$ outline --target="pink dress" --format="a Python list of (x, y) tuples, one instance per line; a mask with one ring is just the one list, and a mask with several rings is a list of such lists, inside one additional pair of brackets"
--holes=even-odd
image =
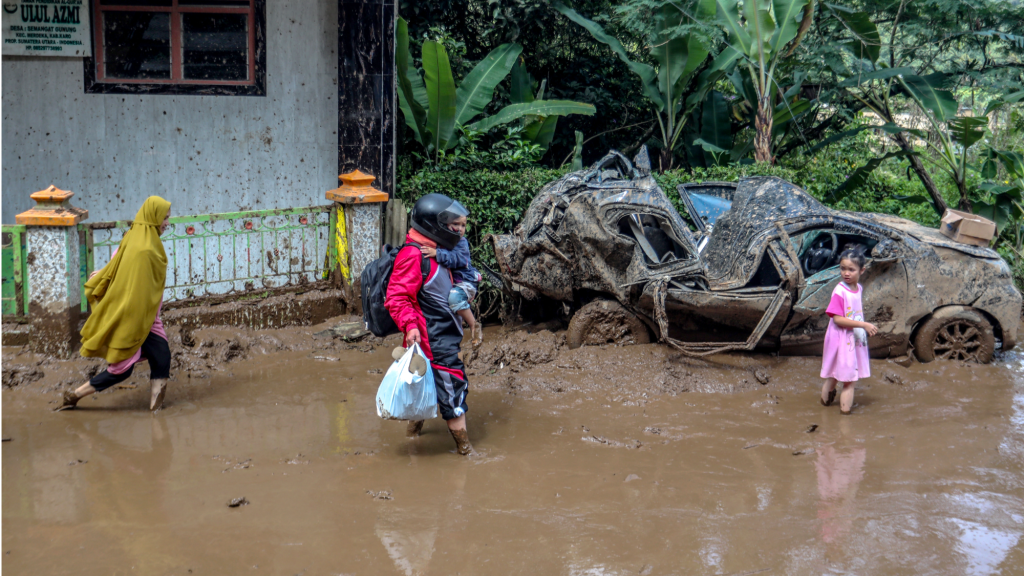
[[(141, 348), (135, 352), (133, 356), (125, 360), (112, 364), (107, 367), (107, 372), (114, 375), (122, 374), (142, 359), (142, 352)], [(160, 316), (162, 305), (162, 298), (161, 298), (151, 330), (152, 333), (166, 340), (167, 338)], [(118, 251), (115, 249), (110, 258)]]
[(841, 316), (858, 321), (864, 321), (862, 306), (862, 287), (858, 284), (853, 292), (845, 283), (839, 282), (833, 291), (832, 297), (826, 312), (830, 318), (824, 341), (824, 348), (821, 374), (821, 378), (834, 378), (840, 382), (853, 382), (870, 376), (869, 355), (866, 332), (861, 329), (847, 329), (836, 325), (832, 316)]

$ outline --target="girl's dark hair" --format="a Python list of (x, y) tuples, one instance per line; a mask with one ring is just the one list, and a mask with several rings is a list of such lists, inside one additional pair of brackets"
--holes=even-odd
[(867, 259), (865, 246), (860, 244), (847, 244), (844, 248), (839, 257), (839, 261), (845, 260), (849, 260), (860, 268), (862, 269), (865, 267)]

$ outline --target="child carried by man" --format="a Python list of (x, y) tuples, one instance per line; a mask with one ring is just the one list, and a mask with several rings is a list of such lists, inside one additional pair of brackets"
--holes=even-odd
[(478, 287), (482, 277), (478, 270), (472, 266), (468, 240), (464, 237), (467, 221), (467, 217), (460, 217), (450, 223), (448, 227), (453, 232), (457, 233), (461, 237), (453, 250), (439, 248), (420, 247), (423, 256), (435, 258), (439, 264), (449, 269), (451, 273), (454, 285), (449, 294), (449, 306), (466, 324), (472, 335), (472, 343), (474, 347), (480, 346), (483, 339), (482, 326), (476, 322), (470, 306), (478, 291)]

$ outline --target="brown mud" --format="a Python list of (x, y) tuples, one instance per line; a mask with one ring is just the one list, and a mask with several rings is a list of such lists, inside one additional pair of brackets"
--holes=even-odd
[(57, 361), (6, 346), (3, 358), (3, 568), (13, 573), (73, 574), (568, 574), (1013, 574), (1024, 562), (1024, 354), (1010, 353), (985, 366), (940, 361), (903, 367), (888, 361), (873, 361), (873, 376), (859, 385), (852, 418), (818, 404), (820, 360), (748, 354), (718, 355), (696, 361), (660, 345), (567, 347), (565, 332), (488, 328), (483, 346), (468, 355), (471, 386), (467, 424), (477, 456), (463, 459), (440, 419), (427, 422), (419, 438), (406, 438), (406, 424), (377, 419), (373, 396), (399, 337), (347, 342), (324, 331), (349, 316), (316, 326), (266, 330), (169, 328), (173, 365), (164, 410), (149, 414), (148, 366), (142, 364), (125, 384), (83, 400), (75, 411), (52, 413), (61, 391), (102, 370), (102, 362), (83, 359)]

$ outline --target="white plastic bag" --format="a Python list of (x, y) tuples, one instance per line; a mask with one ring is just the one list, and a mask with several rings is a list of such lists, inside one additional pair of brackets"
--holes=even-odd
[[(433, 373), (428, 360), (418, 345), (414, 343), (401, 358), (393, 363), (385, 375), (377, 392), (376, 401), (378, 416), (385, 419), (400, 420), (423, 420), (437, 417), (437, 401)], [(414, 355), (420, 355), (426, 363), (426, 372), (422, 377), (408, 369)]]

